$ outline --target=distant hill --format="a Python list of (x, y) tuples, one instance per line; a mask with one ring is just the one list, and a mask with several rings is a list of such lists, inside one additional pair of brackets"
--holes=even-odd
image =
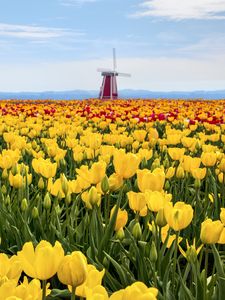
[[(225, 99), (225, 90), (209, 91), (178, 91), (164, 92), (156, 91), (140, 90), (124, 89), (126, 90), (121, 90), (119, 94), (120, 98), (148, 98), (153, 99), (151, 98), (159, 99), (157, 98), (179, 99)], [(72, 91), (55, 91), (33, 92), (0, 92), (0, 99), (44, 99), (53, 99), (58, 100), (62, 99), (67, 100), (76, 99), (80, 99), (97, 98), (99, 92), (94, 90), (74, 90)]]

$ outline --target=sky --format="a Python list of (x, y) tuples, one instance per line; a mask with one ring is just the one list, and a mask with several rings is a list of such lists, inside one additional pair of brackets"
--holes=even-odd
[(80, 89), (91, 90), (98, 90), (101, 84), (101, 74), (97, 72), (97, 68), (112, 68), (112, 48), (116, 47), (118, 71), (132, 74), (130, 78), (117, 77), (119, 89), (144, 89), (154, 91), (173, 91), (214, 90), (225, 89), (225, 0), (77, 0), (0, 0), (0, 91), (16, 92), (21, 91), (59, 91)]

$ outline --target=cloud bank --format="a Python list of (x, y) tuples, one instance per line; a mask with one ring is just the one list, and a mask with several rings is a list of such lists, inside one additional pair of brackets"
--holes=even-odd
[(139, 5), (140, 9), (132, 16), (139, 17), (144, 17), (148, 16), (157, 17), (167, 18), (171, 20), (200, 19), (198, 20), (208, 19), (206, 20), (213, 19), (225, 19), (225, 0), (147, 0), (149, 1), (144, 1)]
[(24, 38), (25, 39), (48, 39), (62, 37), (72, 35), (82, 35), (82, 33), (80, 32), (75, 32), (71, 30), (63, 28), (47, 27), (38, 26), (32, 25), (20, 25), (16, 24), (0, 23), (0, 37)]

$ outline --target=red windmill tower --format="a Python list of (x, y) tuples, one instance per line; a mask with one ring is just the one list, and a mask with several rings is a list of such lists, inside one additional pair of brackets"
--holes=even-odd
[(116, 61), (116, 52), (114, 47), (113, 50), (113, 70), (107, 69), (98, 69), (98, 72), (101, 72), (101, 74), (103, 77), (102, 85), (100, 89), (99, 99), (116, 99), (118, 98), (118, 94), (116, 77), (119, 76), (125, 77), (129, 77), (132, 75), (125, 73), (120, 73), (116, 71), (116, 66), (117, 68)]

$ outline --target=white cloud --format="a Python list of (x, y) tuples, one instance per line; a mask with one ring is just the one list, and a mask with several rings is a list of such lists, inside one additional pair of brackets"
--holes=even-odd
[[(118, 59), (118, 71), (131, 73), (133, 77), (129, 78), (118, 77), (118, 83), (119, 89), (129, 88), (136, 89), (146, 89), (154, 91), (189, 90), (202, 90), (225, 89), (225, 55), (217, 55), (212, 58), (199, 59), (189, 58), (190, 59), (161, 57), (157, 58), (124, 58)], [(101, 84), (101, 74), (95, 70), (99, 67), (111, 67), (111, 57), (110, 59), (82, 61), (75, 61), (48, 63), (39, 63), (27, 65), (21, 64), (1, 65), (0, 81), (1, 83), (1, 90), (8, 91), (34, 91), (55, 90), (92, 89), (97, 90)]]
[(147, 1), (143, 1), (140, 5), (140, 10), (136, 12), (133, 16), (140, 17), (149, 16), (158, 17), (162, 17), (174, 20), (191, 19), (225, 19), (225, 0), (149, 0)]
[(93, 3), (99, 1), (97, 0), (60, 0), (60, 4), (64, 6), (75, 6), (84, 4), (89, 3)]
[(14, 24), (0, 23), (0, 36), (19, 38), (34, 39), (46, 39), (55, 38), (72, 35), (83, 35), (83, 33), (79, 32), (75, 32), (68, 29), (60, 28), (48, 27), (44, 27), (32, 25), (22, 25)]

